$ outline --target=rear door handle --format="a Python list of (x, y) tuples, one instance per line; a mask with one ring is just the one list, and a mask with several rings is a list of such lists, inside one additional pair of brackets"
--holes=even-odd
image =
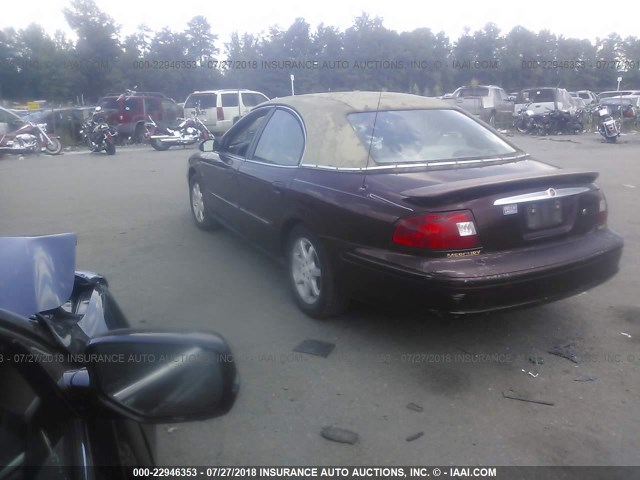
[(282, 195), (284, 192), (285, 186), (284, 182), (280, 181), (275, 181), (273, 182), (272, 183), (272, 188), (275, 194)]

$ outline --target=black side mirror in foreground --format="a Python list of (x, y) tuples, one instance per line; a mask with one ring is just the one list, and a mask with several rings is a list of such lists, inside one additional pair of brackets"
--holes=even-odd
[(239, 387), (239, 381), (234, 361), (229, 346), (220, 335), (209, 333), (198, 333), (182, 334), (123, 330), (113, 332), (109, 335), (92, 339), (86, 348), (85, 356), (89, 361), (89, 382), (101, 401), (112, 410), (139, 422), (160, 423), (179, 422), (216, 417), (227, 413), (234, 403)]
[(199, 150), (203, 152), (211, 152), (218, 151), (220, 146), (219, 141), (216, 139), (207, 139), (202, 141), (199, 145)]

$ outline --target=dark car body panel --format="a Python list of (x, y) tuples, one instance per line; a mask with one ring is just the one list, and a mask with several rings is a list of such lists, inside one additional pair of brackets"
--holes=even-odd
[[(257, 133), (245, 158), (233, 156), (230, 163), (224, 151), (193, 154), (189, 161), (188, 178), (199, 174), (207, 193), (204, 200), (210, 212), (253, 243), (277, 256), (281, 255), (292, 226), (301, 223), (322, 240), (336, 272), (336, 281), (353, 296), (402, 298), (407, 297), (427, 302), (430, 309), (458, 313), (477, 313), (546, 302), (577, 293), (607, 280), (617, 271), (623, 244), (622, 239), (597, 222), (603, 199), (601, 192), (594, 182), (598, 173), (579, 170), (564, 170), (532, 158), (500, 136), (503, 141), (513, 147), (514, 153), (503, 157), (431, 162), (427, 164), (381, 165), (370, 160), (359, 169), (345, 157), (338, 158), (333, 169), (324, 154), (328, 148), (325, 144), (320, 153), (309, 152), (310, 144), (319, 145), (331, 133), (323, 132), (311, 106), (322, 94), (302, 98), (274, 100), (257, 108), (291, 108), (300, 114), (306, 126), (307, 139), (311, 138), (300, 165), (294, 168), (261, 164), (252, 160), (251, 154), (261, 135)], [(459, 210), (471, 211), (481, 246), (471, 251), (430, 251), (393, 244), (394, 225), (403, 218), (414, 215)], [(561, 221), (540, 228), (530, 218), (529, 201), (519, 199), (546, 194), (552, 199), (558, 191), (554, 206), (561, 212)], [(351, 108), (328, 102), (328, 107), (349, 113), (354, 108), (375, 109), (375, 97), (363, 95)], [(348, 132), (337, 126), (342, 144), (350, 151), (356, 148), (348, 139)], [(227, 177), (210, 180), (212, 159), (224, 166), (216, 168)], [(416, 108), (453, 108), (421, 99)], [(330, 120), (331, 124), (339, 122), (340, 114), (317, 114)], [(411, 108), (409, 99), (402, 97), (401, 108)], [(394, 97), (390, 96), (382, 102), (388, 109)], [(341, 102), (349, 101), (345, 94), (336, 94)], [(221, 191), (229, 196), (220, 202)], [(514, 287), (525, 293), (513, 294)], [(224, 150), (225, 135), (220, 144)], [(233, 135), (237, 125), (227, 135)], [(515, 198), (511, 205), (504, 204)]]

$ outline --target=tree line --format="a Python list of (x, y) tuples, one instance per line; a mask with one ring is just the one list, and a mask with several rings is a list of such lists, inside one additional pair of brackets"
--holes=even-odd
[(621, 38), (616, 32), (595, 41), (563, 37), (546, 30), (534, 32), (519, 25), (505, 34), (493, 22), (474, 32), (467, 29), (458, 39), (451, 39), (443, 32), (434, 33), (429, 27), (398, 33), (385, 27), (382, 19), (362, 12), (345, 31), (323, 24), (313, 27), (302, 18), (296, 19), (288, 28), (272, 27), (265, 34), (234, 33), (222, 50), (216, 47), (218, 38), (205, 16), (195, 16), (182, 32), (165, 28), (156, 32), (141, 24), (136, 33), (123, 37), (115, 20), (97, 7), (94, 0), (73, 0), (63, 13), (76, 38), (73, 42), (60, 30), (51, 36), (35, 23), (22, 30), (7, 28), (0, 30), (0, 100), (44, 99), (56, 102), (96, 101), (102, 95), (135, 87), (140, 91), (160, 91), (181, 102), (191, 91), (224, 88), (248, 88), (261, 91), (271, 97), (290, 95), (292, 74), (296, 93), (354, 90), (383, 90), (407, 92), (429, 96), (441, 95), (465, 84), (496, 84), (509, 91), (538, 86), (560, 86), (568, 89), (611, 90), (616, 88), (618, 78), (622, 77), (621, 87), (640, 88), (640, 39), (633, 37)]

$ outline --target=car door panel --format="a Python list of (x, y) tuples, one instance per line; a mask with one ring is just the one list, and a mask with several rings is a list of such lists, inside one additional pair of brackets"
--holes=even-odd
[(204, 153), (200, 154), (200, 171), (203, 177), (205, 192), (204, 198), (208, 208), (231, 226), (242, 233), (243, 227), (243, 216), (239, 214), (238, 198), (240, 187), (237, 175), (238, 170), (250, 153), (266, 118), (273, 108), (266, 108), (245, 117), (224, 136), (217, 152)]
[(241, 167), (238, 174), (239, 190), (239, 206), (243, 216), (243, 225), (247, 236), (260, 244), (265, 245), (267, 249), (276, 252), (280, 245), (279, 237), (283, 220), (292, 206), (289, 187), (298, 169), (298, 165), (304, 149), (304, 128), (294, 112), (279, 107), (267, 120), (249, 158)]
[(225, 152), (212, 152), (210, 153), (203, 153), (200, 157), (200, 172), (202, 176), (205, 190), (204, 200), (209, 210), (214, 212), (223, 220), (232, 221), (237, 209), (237, 196), (238, 186), (236, 173), (244, 158)]

